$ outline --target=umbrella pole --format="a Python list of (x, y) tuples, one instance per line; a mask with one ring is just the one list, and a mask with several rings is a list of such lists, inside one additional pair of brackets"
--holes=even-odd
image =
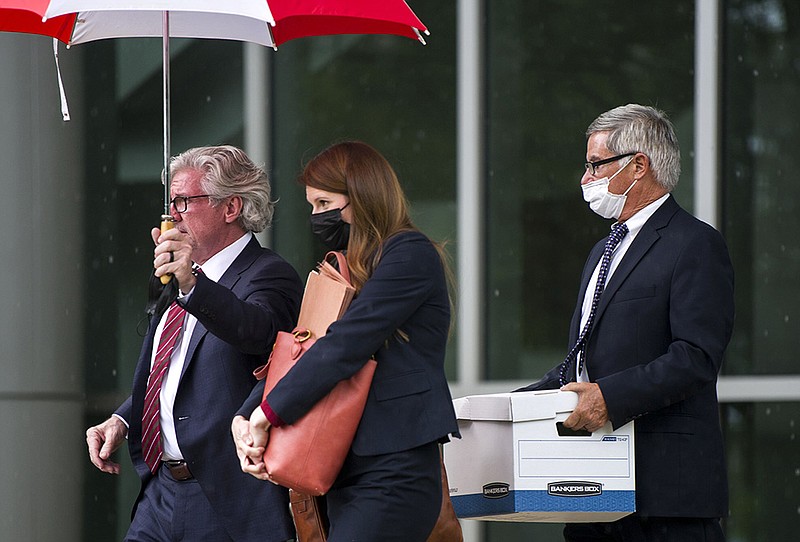
[[(169, 12), (165, 10), (162, 14), (162, 76), (163, 98), (163, 174), (164, 196), (164, 211), (161, 218), (161, 232), (171, 229), (174, 225), (174, 220), (170, 213), (170, 175), (169, 164), (171, 140), (170, 125), (170, 80), (169, 27)], [(165, 285), (172, 279), (172, 274), (167, 274), (160, 277), (161, 283)]]
[(164, 200), (164, 215), (169, 215), (170, 195), (170, 178), (169, 163), (171, 139), (170, 126), (170, 64), (169, 41), (169, 12), (164, 10), (163, 15), (162, 54), (162, 79), (163, 101), (163, 132)]

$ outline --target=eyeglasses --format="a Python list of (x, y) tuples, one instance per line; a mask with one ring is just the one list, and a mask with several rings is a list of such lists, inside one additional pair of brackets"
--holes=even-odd
[(608, 158), (593, 162), (588, 161), (584, 163), (585, 168), (587, 172), (591, 171), (592, 175), (596, 175), (596, 168), (603, 165), (619, 160), (619, 159), (637, 154), (636, 152), (627, 153), (618, 155)]
[(188, 208), (189, 200), (197, 198), (208, 197), (210, 196), (207, 194), (201, 194), (203, 195), (185, 196), (177, 196), (173, 198), (170, 202), (174, 208), (176, 212), (181, 213), (185, 213)]

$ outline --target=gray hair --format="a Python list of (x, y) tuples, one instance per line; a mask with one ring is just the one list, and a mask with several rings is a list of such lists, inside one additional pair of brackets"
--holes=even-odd
[(170, 172), (172, 176), (183, 170), (190, 169), (202, 172), (201, 186), (203, 191), (210, 196), (211, 204), (216, 206), (225, 199), (232, 196), (239, 196), (242, 201), (242, 210), (237, 222), (245, 231), (260, 232), (270, 225), (274, 210), (274, 203), (271, 199), (271, 187), (265, 171), (251, 161), (244, 151), (231, 145), (192, 148), (172, 158), (170, 162)]
[(651, 107), (634, 104), (629, 104), (612, 109), (602, 114), (589, 125), (586, 134), (587, 138), (597, 132), (609, 132), (607, 147), (613, 154), (624, 154), (630, 152), (640, 152), (648, 156), (656, 181), (670, 193), (676, 186), (681, 172), (679, 144), (672, 124), (664, 112)]

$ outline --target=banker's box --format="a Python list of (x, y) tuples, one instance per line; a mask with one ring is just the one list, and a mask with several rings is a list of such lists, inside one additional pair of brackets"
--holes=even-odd
[(599, 522), (614, 521), (635, 511), (635, 469), (633, 421), (613, 432), (610, 423), (595, 433), (568, 431), (562, 423), (577, 404), (577, 393), (557, 390), (466, 396), (453, 401), (462, 438), (452, 440), (443, 448), (452, 502), (458, 518), (503, 521), (538, 522)]

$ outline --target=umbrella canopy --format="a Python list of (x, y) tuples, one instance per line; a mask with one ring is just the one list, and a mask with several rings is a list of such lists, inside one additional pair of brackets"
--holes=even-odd
[[(424, 43), (420, 32), (428, 32), (404, 0), (114, 0), (0, 0), (0, 30), (48, 35), (69, 45), (109, 38), (130, 37), (163, 37), (164, 210), (162, 229), (169, 227), (166, 222), (171, 220), (169, 208), (170, 105), (169, 64), (169, 37), (224, 39), (251, 42), (274, 47), (296, 38), (336, 34), (392, 34), (418, 39)], [(62, 106), (65, 120), (69, 119), (62, 90)]]
[(274, 47), (291, 40), (303, 37), (338, 34), (391, 34), (422, 40), (421, 33), (427, 33), (426, 27), (403, 0), (228, 0), (224, 2), (207, 0), (0, 0), (0, 30), (40, 34), (54, 37), (69, 45), (109, 38), (130, 37), (162, 37), (162, 12), (170, 11), (170, 37), (225, 39), (251, 42)]
[(276, 23), (265, 0), (154, 0), (36, 0), (48, 4), (43, 16), (45, 23), (48, 18), (68, 15), (75, 20), (74, 29), (69, 39), (68, 44), (77, 44), (108, 38), (131, 37), (163, 37), (163, 12), (170, 12), (169, 37), (204, 38), (247, 41), (269, 46), (275, 46), (268, 27)]

